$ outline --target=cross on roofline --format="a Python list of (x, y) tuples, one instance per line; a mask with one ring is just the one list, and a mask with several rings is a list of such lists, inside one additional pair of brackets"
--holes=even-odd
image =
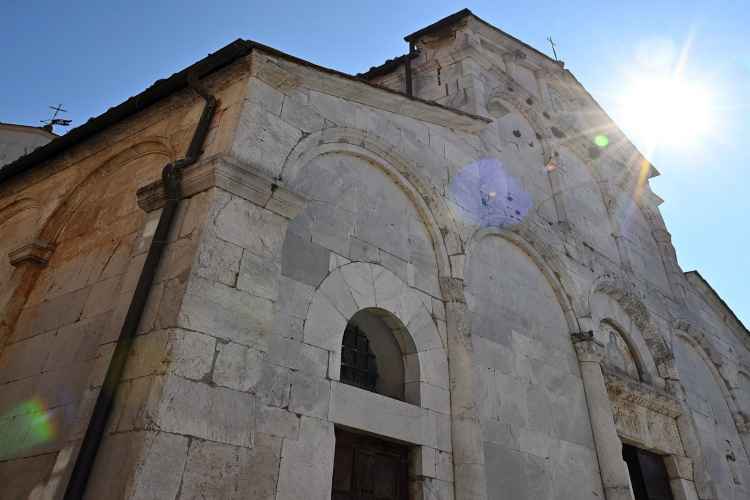
[(44, 123), (45, 127), (49, 127), (51, 129), (52, 125), (69, 126), (72, 120), (69, 119), (65, 119), (57, 117), (59, 113), (66, 113), (68, 110), (63, 109), (61, 103), (57, 106), (49, 106), (50, 109), (55, 110), (51, 118), (47, 120), (40, 120), (40, 122)]
[(555, 60), (558, 61), (558, 57), (557, 56), (555, 46), (556, 48), (556, 44), (553, 40), (551, 36), (550, 35), (547, 39), (549, 42), (551, 46)]

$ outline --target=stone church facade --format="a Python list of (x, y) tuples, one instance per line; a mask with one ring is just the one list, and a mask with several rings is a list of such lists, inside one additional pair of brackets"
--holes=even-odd
[(0, 499), (102, 498), (372, 499), (750, 499), (750, 334), (699, 273), (681, 271), (648, 179), (657, 174), (564, 66), (464, 10), (407, 37), (410, 52), (356, 77), (329, 70), (255, 43), (239, 40), (0, 170)]

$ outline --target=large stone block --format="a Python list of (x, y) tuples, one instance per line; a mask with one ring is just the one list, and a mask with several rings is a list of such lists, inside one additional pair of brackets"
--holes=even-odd
[(85, 362), (72, 364), (60, 369), (43, 373), (40, 377), (34, 395), (44, 401), (44, 404), (51, 408), (58, 406), (65, 405), (77, 401), (86, 387), (88, 379), (93, 367), (94, 361), (90, 360)]
[(272, 327), (273, 313), (273, 302), (216, 282), (210, 282), (193, 275), (183, 299), (179, 315), (178, 326), (242, 344), (264, 347)]
[(299, 436), (300, 420), (300, 416), (295, 413), (277, 407), (261, 405), (258, 409), (256, 417), (256, 428), (257, 432), (274, 436), (297, 440)]
[(255, 399), (253, 395), (184, 379), (174, 376), (168, 376), (165, 382), (161, 398), (154, 413), (154, 425), (161, 430), (239, 446), (252, 447), (252, 437), (255, 419)]
[(2, 491), (0, 491), (0, 498), (7, 500), (38, 497), (42, 491), (55, 462), (56, 453), (49, 454), (33, 457), (0, 462), (0, 484), (2, 484)]
[(277, 305), (278, 310), (283, 313), (302, 319), (306, 318), (310, 302), (315, 289), (314, 287), (288, 277), (282, 275), (279, 279), (279, 295)]
[(274, 115), (257, 106), (247, 106), (243, 111), (235, 137), (233, 153), (241, 161), (260, 166), (271, 176), (279, 175), (284, 160), (288, 153), (301, 137), (301, 131)]
[(39, 373), (47, 360), (54, 336), (54, 332), (48, 332), (48, 333), (40, 335), (18, 342), (6, 346), (0, 356), (0, 383), (3, 383), (24, 378)]
[(291, 392), (289, 405), (289, 409), (294, 412), (299, 414), (321, 418), (327, 418), (329, 411), (329, 405), (331, 389), (331, 382), (328, 380), (311, 376), (300, 372), (293, 374), (292, 379)]
[(307, 133), (311, 133), (323, 129), (328, 121), (309, 103), (309, 98), (308, 94), (300, 92), (293, 92), (292, 94), (285, 97), (281, 114), (282, 119), (293, 126)]
[(243, 254), (243, 248), (238, 245), (213, 237), (208, 233), (200, 242), (197, 252), (197, 256), (193, 264), (193, 272), (205, 279), (218, 282), (230, 286), (234, 286), (238, 279), (238, 275), (240, 271), (240, 264)]
[(266, 500), (274, 499), (281, 448), (281, 439), (270, 436), (259, 436), (254, 448), (250, 449), (200, 440), (195, 440), (191, 443), (182, 483), (180, 499), (204, 499), (208, 498)]
[(137, 463), (133, 480), (132, 493), (128, 498), (132, 499), (155, 500), (176, 496), (179, 492), (183, 471), (185, 464), (189, 440), (185, 436), (163, 433), (148, 433)]
[(176, 329), (169, 331), (168, 372), (189, 379), (199, 380), (208, 376), (212, 368), (216, 351), (216, 340), (212, 337), (198, 333)]
[(341, 340), (348, 320), (340, 314), (323, 294), (316, 294), (310, 307), (310, 312), (305, 323), (303, 339), (305, 343), (330, 351), (338, 351), (340, 348)]
[(272, 363), (306, 374), (321, 378), (325, 378), (327, 371), (327, 367), (329, 352), (321, 348), (304, 343), (300, 340), (278, 336), (270, 338), (267, 360)]
[(97, 316), (114, 308), (121, 280), (121, 276), (116, 276), (98, 282), (92, 286), (82, 313), (82, 318), (91, 318)]
[(123, 375), (124, 380), (151, 375), (158, 375), (166, 372), (168, 361), (169, 330), (160, 330), (148, 334), (137, 336), (134, 341), (129, 352), (127, 361)]
[(98, 454), (86, 491), (86, 499), (108, 498), (117, 499), (148, 499), (171, 498), (179, 492), (180, 481), (185, 462), (188, 442), (187, 437), (164, 433), (138, 431), (115, 434), (106, 437)]
[(285, 440), (283, 445), (276, 500), (297, 500), (303, 498), (311, 500), (330, 500), (333, 470), (334, 444), (334, 429), (331, 423), (308, 417), (302, 417), (299, 440)]
[(102, 333), (107, 326), (109, 319), (109, 314), (104, 314), (91, 319), (77, 322), (59, 329), (53, 339), (48, 358), (44, 366), (45, 371), (59, 368), (72, 363), (93, 359), (96, 355)]
[(261, 375), (255, 390), (258, 401), (267, 405), (283, 408), (289, 406), (292, 378), (292, 372), (288, 369), (284, 367), (270, 364), (264, 364)]
[(275, 259), (262, 258), (248, 252), (242, 256), (239, 272), (236, 276), (236, 284), (237, 288), (248, 292), (254, 295), (276, 301), (279, 293), (279, 279), (281, 275), (281, 264)]
[(261, 351), (230, 342), (218, 344), (215, 365), (212, 380), (218, 385), (244, 392), (255, 391), (266, 367), (265, 356)]
[(394, 399), (337, 382), (332, 382), (332, 396), (330, 412), (330, 418), (334, 423), (406, 442), (437, 448), (436, 421), (434, 414), (422, 408)]
[(34, 314), (34, 318), (31, 330), (32, 335), (52, 330), (75, 322), (80, 317), (85, 305), (91, 291), (91, 287), (87, 287), (58, 296), (48, 301), (42, 302)]
[(212, 229), (216, 237), (239, 246), (260, 257), (271, 258), (279, 254), (284, 238), (287, 224), (284, 218), (269, 211), (252, 204), (246, 200), (224, 193), (222, 197), (217, 197), (213, 208)]
[(323, 247), (290, 231), (288, 232), (283, 245), (281, 271), (283, 275), (316, 288), (328, 273), (329, 261), (329, 251)]

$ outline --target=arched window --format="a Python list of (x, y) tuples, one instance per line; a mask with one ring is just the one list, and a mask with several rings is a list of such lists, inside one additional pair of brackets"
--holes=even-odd
[(607, 321), (602, 321), (600, 328), (607, 335), (606, 356), (606, 367), (611, 370), (627, 376), (635, 380), (641, 380), (640, 371), (636, 357), (622, 333), (612, 324)]
[(358, 311), (349, 321), (344, 332), (342, 345), (340, 378), (342, 382), (376, 393), (403, 400), (405, 395), (404, 376), (404, 352), (400, 344), (403, 335), (401, 322), (391, 314), (381, 309), (369, 308)]
[(371, 391), (375, 390), (378, 376), (376, 359), (369, 345), (369, 341), (366, 334), (356, 325), (350, 322), (347, 326), (344, 334), (341, 358), (341, 380), (346, 383)]

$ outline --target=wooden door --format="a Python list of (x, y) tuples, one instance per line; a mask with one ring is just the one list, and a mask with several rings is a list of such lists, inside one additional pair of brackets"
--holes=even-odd
[(332, 496), (332, 500), (408, 500), (408, 448), (386, 441), (368, 436), (336, 429), (336, 444), (334, 466)]

